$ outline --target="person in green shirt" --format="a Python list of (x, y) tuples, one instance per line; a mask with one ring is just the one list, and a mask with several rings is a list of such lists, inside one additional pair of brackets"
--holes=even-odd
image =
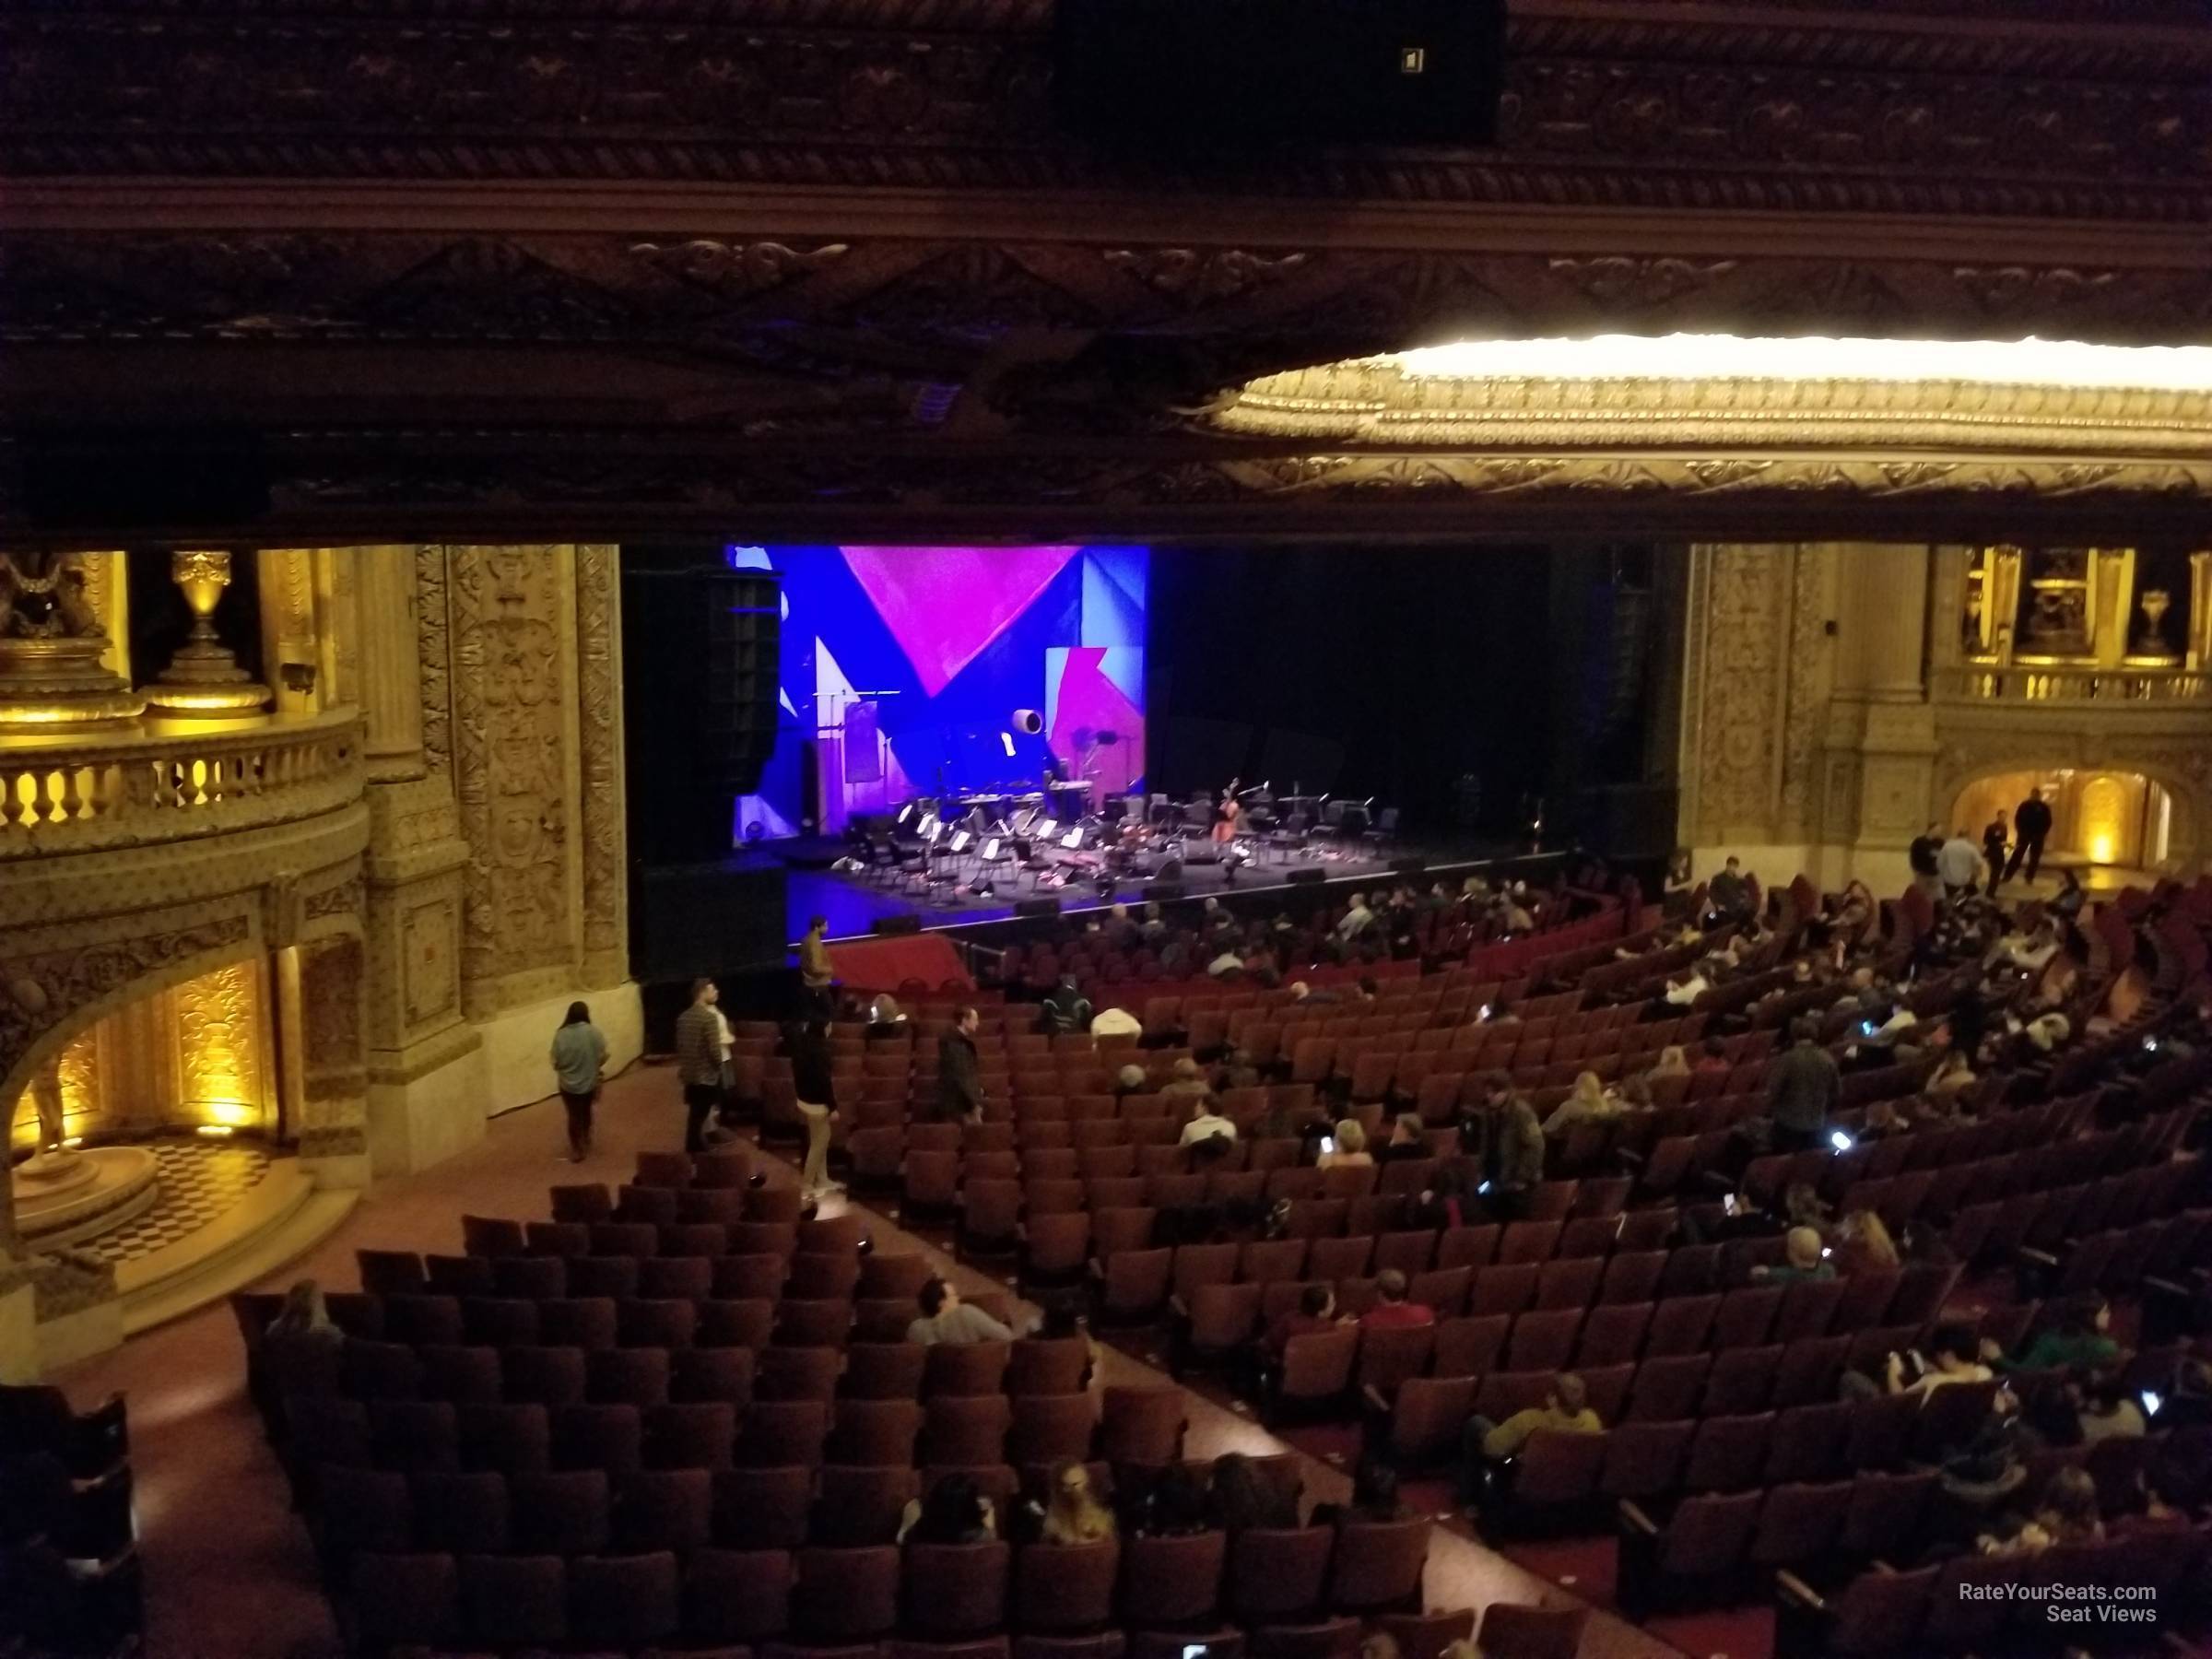
[(2111, 1314), (2110, 1304), (2101, 1301), (2068, 1310), (2056, 1324), (2036, 1335), (2018, 1358), (1995, 1361), (2000, 1370), (2090, 1370), (2108, 1365), (2120, 1356), (2119, 1345), (2109, 1335)]
[(1555, 1378), (1543, 1406), (1524, 1409), (1498, 1423), (1479, 1415), (1471, 1416), (1464, 1431), (1463, 1497), (1470, 1503), (1478, 1498), (1488, 1466), (1514, 1458), (1535, 1431), (1546, 1429), (1576, 1433), (1601, 1433), (1605, 1425), (1588, 1404), (1586, 1384), (1577, 1373), (1562, 1372)]
[(571, 1162), (582, 1162), (592, 1149), (594, 1104), (598, 1095), (609, 1050), (603, 1033), (592, 1023), (586, 1003), (573, 1001), (550, 1046), (550, 1060), (566, 1113)]

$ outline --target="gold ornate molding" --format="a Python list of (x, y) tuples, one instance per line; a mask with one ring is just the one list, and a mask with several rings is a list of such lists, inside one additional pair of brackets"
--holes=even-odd
[(1248, 383), (1204, 419), (1210, 429), (1241, 436), (1375, 448), (1688, 449), (1725, 453), (1764, 449), (1867, 449), (1959, 456), (1991, 453), (2201, 459), (2212, 455), (2212, 394), (1958, 382), (1814, 381), (1728, 377), (1706, 380), (1456, 378), (1411, 376), (1390, 359), (1363, 359), (1265, 375)]

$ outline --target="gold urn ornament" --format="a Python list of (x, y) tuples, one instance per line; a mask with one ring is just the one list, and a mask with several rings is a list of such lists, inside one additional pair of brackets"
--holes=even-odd
[(101, 662), (109, 643), (87, 589), (87, 576), (77, 553), (0, 550), (0, 737), (70, 733), (129, 722), (143, 710), (143, 699)]
[(157, 681), (144, 689), (147, 712), (158, 717), (234, 717), (257, 713), (267, 705), (272, 693), (238, 665), (234, 652), (220, 641), (212, 618), (231, 580), (231, 554), (226, 550), (181, 550), (172, 554), (171, 576), (194, 618), (191, 634)]

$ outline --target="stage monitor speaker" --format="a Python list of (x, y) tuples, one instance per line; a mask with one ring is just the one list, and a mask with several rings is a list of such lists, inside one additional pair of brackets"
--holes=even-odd
[(1677, 845), (1678, 794), (1674, 787), (1658, 784), (1631, 784), (1594, 787), (1582, 793), (1580, 818), (1584, 843), (1610, 858), (1622, 859), (1665, 855)]
[(738, 856), (706, 864), (643, 867), (637, 872), (630, 926), (631, 975), (640, 982), (676, 980), (782, 965), (785, 960), (785, 873), (781, 862), (763, 856)]
[(1179, 856), (1171, 856), (1162, 863), (1156, 873), (1156, 879), (1160, 882), (1180, 883), (1184, 877), (1184, 860)]
[(1171, 901), (1182, 900), (1185, 895), (1184, 886), (1181, 880), (1163, 880), (1153, 881), (1142, 889), (1144, 899), (1148, 901)]
[(1317, 866), (1306, 866), (1294, 869), (1288, 873), (1288, 881), (1293, 885), (1322, 885), (1326, 879), (1326, 873)]
[(777, 741), (781, 588), (773, 572), (730, 569), (717, 547), (625, 548), (622, 566), (625, 757), (631, 853), (649, 865), (701, 863), (726, 853), (739, 831), (733, 809), (737, 797), (755, 793)]
[(871, 924), (872, 932), (880, 935), (899, 935), (918, 934), (921, 926), (919, 914), (912, 912), (876, 917)]
[(1014, 907), (1014, 913), (1018, 917), (1058, 916), (1061, 912), (1061, 902), (1058, 898), (1050, 896), (1021, 899), (1017, 900)]
[(1360, 141), (1488, 146), (1495, 135), (1504, 41), (1505, 0), (1056, 0), (1052, 89), (1057, 116), (1067, 127), (1093, 142), (1126, 148), (1194, 153), (1291, 141), (1304, 146)]

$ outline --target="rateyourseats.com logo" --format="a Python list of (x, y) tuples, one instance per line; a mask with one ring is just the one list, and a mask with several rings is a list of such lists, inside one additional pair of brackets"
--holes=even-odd
[(2153, 1586), (2086, 1583), (1999, 1582), (1964, 1583), (1957, 1586), (1963, 1601), (2044, 1602), (2047, 1622), (2065, 1624), (2151, 1624), (2157, 1622), (2156, 1592)]

